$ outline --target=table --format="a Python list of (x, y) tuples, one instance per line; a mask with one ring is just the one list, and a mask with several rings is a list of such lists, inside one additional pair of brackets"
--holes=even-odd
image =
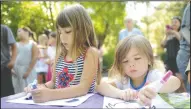
[[(48, 106), (32, 105), (22, 104), (8, 103), (6, 102), (7, 98), (8, 97), (5, 97), (1, 98), (1, 108), (102, 108), (103, 106), (103, 98), (105, 98), (101, 95), (97, 93), (95, 94), (86, 101), (80, 105), (76, 107), (64, 107), (52, 106)], [(174, 97), (175, 102), (170, 102), (168, 94), (159, 94), (164, 100), (175, 108), (180, 108), (189, 109), (190, 107), (190, 100), (186, 99), (188, 100), (180, 100), (180, 97)], [(176, 102), (178, 99), (178, 103)]]
[(5, 97), (1, 98), (1, 108), (40, 108), (38, 109), (43, 108), (102, 108), (103, 106), (103, 98), (105, 98), (101, 95), (96, 93), (97, 94), (95, 94), (89, 98), (83, 103), (76, 107), (63, 107), (59, 106), (61, 107), (55, 106), (46, 106), (42, 105), (44, 106), (39, 105), (35, 105), (21, 104), (10, 103), (6, 102), (7, 98), (8, 97)]
[[(190, 99), (185, 99), (185, 96), (180, 96), (180, 93), (173, 93), (177, 95), (175, 96), (171, 96), (170, 98), (169, 94), (159, 94), (161, 98), (172, 106), (176, 109), (178, 108), (179, 109), (190, 109)], [(174, 101), (171, 100), (172, 98), (173, 100)]]

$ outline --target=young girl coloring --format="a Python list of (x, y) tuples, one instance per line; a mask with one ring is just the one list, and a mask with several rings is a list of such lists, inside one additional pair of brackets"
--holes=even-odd
[[(140, 103), (145, 105), (149, 105), (151, 104), (151, 100), (156, 96), (156, 92), (152, 89), (146, 86), (148, 85), (145, 84), (153, 82), (162, 78), (164, 74), (161, 72), (153, 68), (154, 60), (152, 48), (148, 40), (147, 40), (143, 37), (138, 36), (134, 35), (136, 36), (131, 36), (119, 42), (119, 43), (116, 50), (114, 62), (109, 72), (109, 77), (115, 78), (115, 80), (109, 83), (107, 82), (102, 81), (98, 87), (97, 86), (97, 91), (103, 95), (115, 98), (119, 98), (125, 100), (132, 100), (137, 99), (137, 93), (140, 100)], [(180, 82), (176, 77), (172, 76), (171, 76), (168, 81), (164, 85), (159, 92), (160, 93), (166, 93), (175, 91), (180, 86)]]
[(75, 97), (84, 95), (88, 93), (93, 93), (95, 89), (96, 83), (96, 79), (99, 84), (98, 76), (99, 78), (98, 67), (98, 51), (96, 47), (96, 38), (92, 22), (90, 17), (83, 6), (76, 4), (77, 5), (66, 6), (59, 14), (56, 21), (56, 24), (58, 36), (57, 35), (56, 53), (55, 66), (52, 75), (52, 79), (48, 82), (43, 85), (37, 85), (37, 89), (31, 90), (28, 86), (25, 90), (32, 93), (32, 95), (34, 102), (44, 102), (52, 100), (62, 99)]

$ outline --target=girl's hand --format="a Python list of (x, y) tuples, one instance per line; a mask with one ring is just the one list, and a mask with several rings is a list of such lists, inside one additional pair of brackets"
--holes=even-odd
[(36, 89), (32, 90), (31, 89), (32, 98), (33, 96), (33, 101), (36, 103), (41, 103), (49, 101), (51, 97), (52, 93), (51, 94), (51, 89), (43, 87), (39, 88)]
[[(28, 86), (24, 88), (24, 90), (27, 94), (28, 93), (32, 91), (31, 86), (31, 84), (28, 85)], [(44, 84), (38, 84), (37, 87), (37, 89), (42, 88), (46, 88)]]
[(137, 98), (137, 94), (136, 90), (134, 90), (129, 88), (127, 89), (122, 91), (122, 93), (120, 97), (120, 99), (122, 99), (126, 101), (133, 100), (135, 100)]
[(157, 92), (153, 91), (155, 90), (149, 87), (146, 86), (140, 90), (138, 94), (140, 104), (150, 106), (151, 105), (151, 101), (157, 94)]
[(11, 72), (12, 75), (17, 76), (16, 72), (12, 69)]
[(50, 59), (46, 59), (45, 62), (47, 64), (51, 64), (51, 60)]
[(23, 79), (26, 79), (29, 75), (29, 73), (27, 72), (23, 75)]
[(7, 66), (10, 70), (11, 69), (14, 67), (14, 61), (10, 61)]

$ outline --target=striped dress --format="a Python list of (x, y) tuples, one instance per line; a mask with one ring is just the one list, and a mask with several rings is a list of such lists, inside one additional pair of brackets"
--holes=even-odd
[[(76, 61), (76, 62), (69, 61), (65, 60), (64, 56), (62, 55), (59, 57), (56, 65), (56, 77), (55, 88), (62, 88), (69, 87), (73, 85), (78, 85), (80, 82), (81, 77), (83, 69), (85, 57), (86, 52), (84, 52), (83, 55), (79, 56)], [(95, 92), (94, 91), (95, 89), (96, 77), (95, 77), (88, 92), (89, 93)], [(76, 70), (77, 68), (77, 72), (76, 74)]]

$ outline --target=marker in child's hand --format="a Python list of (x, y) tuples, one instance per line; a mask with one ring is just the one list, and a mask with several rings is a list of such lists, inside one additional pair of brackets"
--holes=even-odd
[[(162, 87), (169, 79), (172, 74), (173, 73), (169, 70), (163, 77), (161, 80), (158, 80), (147, 85), (148, 87), (153, 88), (155, 92), (159, 92), (159, 91)], [(140, 102), (140, 100), (138, 97), (138, 102)]]
[[(31, 88), (32, 90), (37, 88), (37, 80), (35, 79), (31, 85)], [(31, 100), (32, 98), (32, 97), (31, 93), (28, 93), (26, 98), (24, 99), (27, 100)]]
[(154, 88), (155, 90), (155, 92), (159, 92), (159, 91), (162, 87), (168, 80), (173, 73), (169, 70), (163, 77), (162, 79), (149, 84), (148, 87)]

